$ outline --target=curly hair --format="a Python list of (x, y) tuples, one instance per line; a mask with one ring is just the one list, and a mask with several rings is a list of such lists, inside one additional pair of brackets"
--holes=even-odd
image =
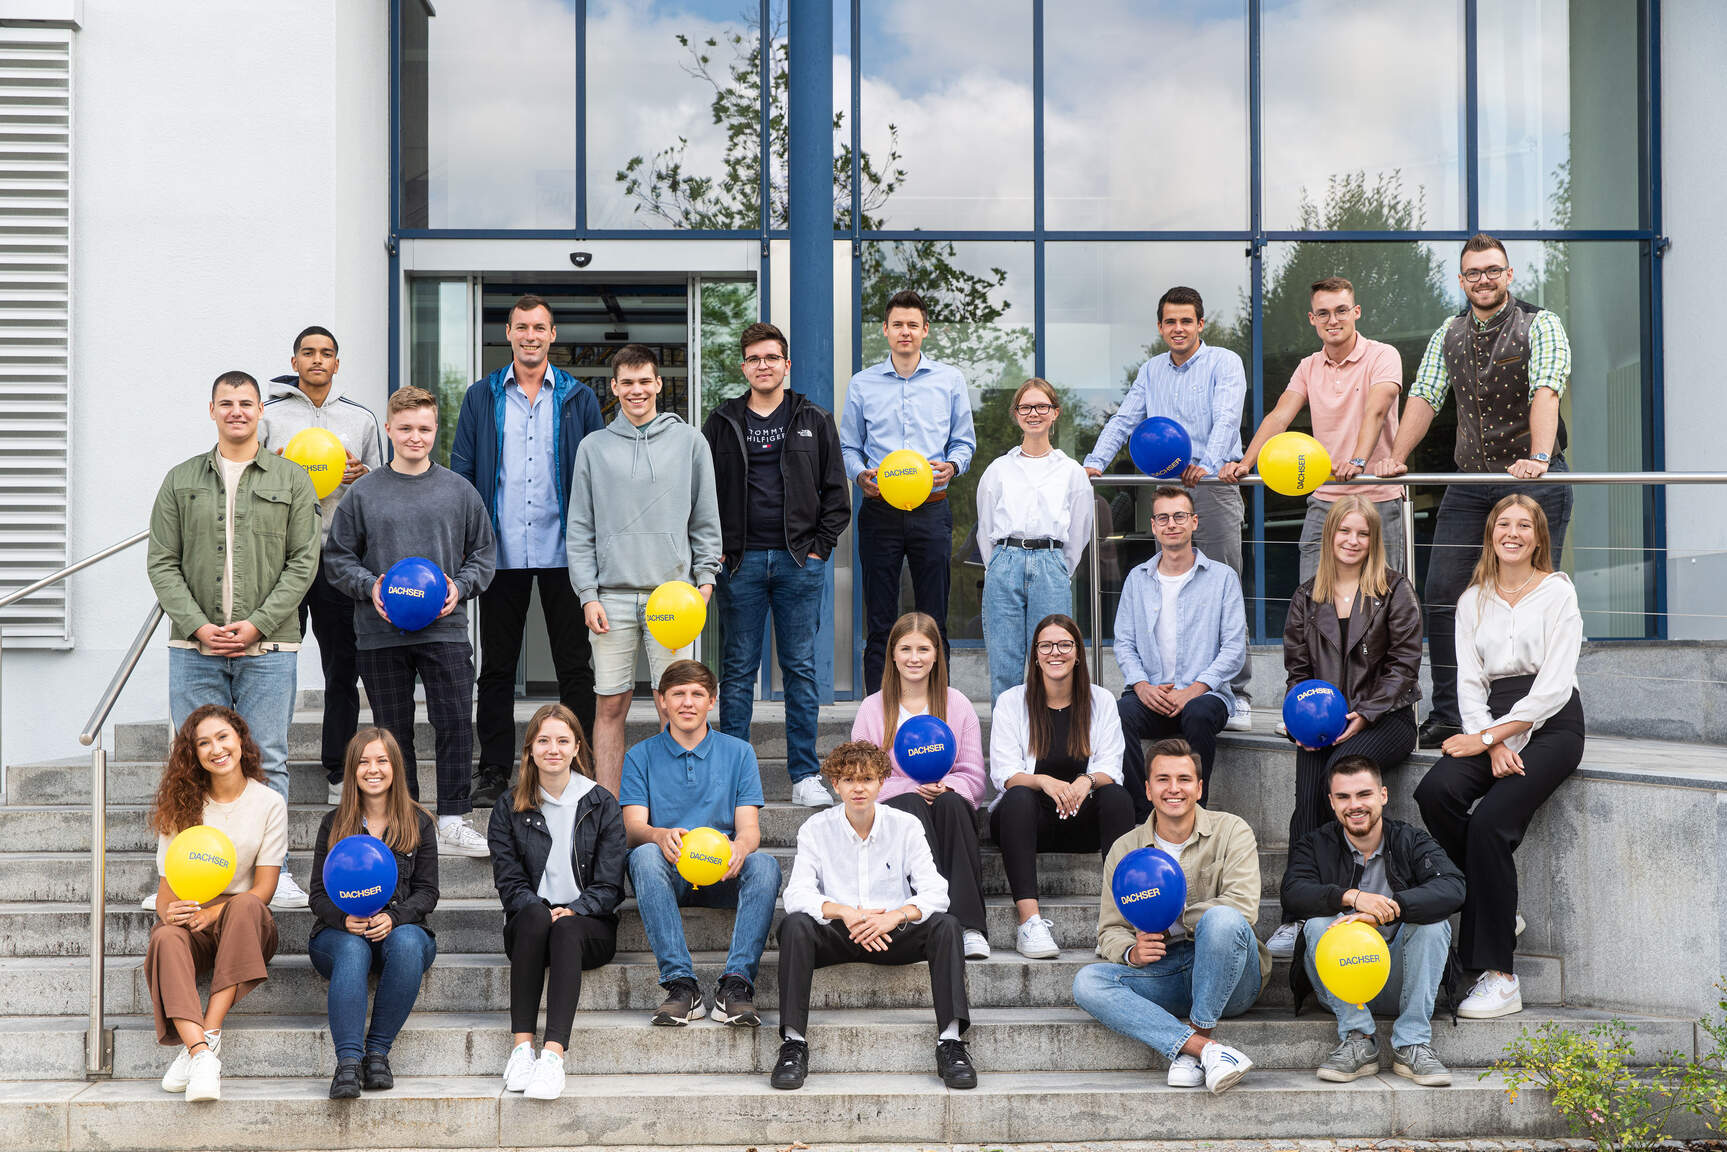
[(204, 806), (209, 794), (210, 776), (197, 756), (197, 730), (204, 721), (214, 718), (225, 722), (235, 731), (241, 742), (240, 766), (243, 777), (266, 784), (259, 749), (242, 717), (230, 708), (207, 704), (193, 711), (175, 734), (153, 804), (148, 826), (157, 833), (170, 837), (185, 829), (202, 823)]

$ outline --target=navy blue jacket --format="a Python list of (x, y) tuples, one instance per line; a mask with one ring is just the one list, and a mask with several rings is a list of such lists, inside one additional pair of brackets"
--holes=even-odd
[[(467, 479), (477, 489), (497, 531), (497, 478), (503, 447), (506, 366), (470, 386), (465, 395), (454, 434), (450, 462), (451, 470)], [(559, 434), (554, 444), (554, 466), (558, 484), (561, 531), (567, 530), (568, 505), (577, 448), (583, 438), (605, 426), (598, 401), (592, 389), (556, 367), (548, 364), (548, 376), (559, 415)]]

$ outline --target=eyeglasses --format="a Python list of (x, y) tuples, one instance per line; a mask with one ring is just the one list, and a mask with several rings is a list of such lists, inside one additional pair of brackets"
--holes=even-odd
[(743, 362), (744, 367), (751, 369), (763, 366), (776, 367), (786, 361), (786, 357), (776, 354), (763, 356), (759, 355), (746, 357)]
[(1185, 525), (1191, 519), (1197, 519), (1196, 514), (1187, 512), (1153, 514), (1150, 518), (1153, 523), (1159, 526), (1173, 525), (1178, 526)]
[(1015, 410), (1019, 416), (1046, 416), (1056, 409), (1055, 405), (1048, 403), (1017, 404)]
[(1508, 267), (1498, 266), (1491, 266), (1486, 268), (1464, 270), (1461, 274), (1464, 280), (1470, 283), (1476, 283), (1484, 278), (1496, 281), (1509, 271)]
[(1074, 641), (1070, 639), (1056, 641), (1039, 641), (1036, 645), (1037, 654), (1045, 656), (1055, 654), (1070, 655), (1077, 649)]
[(1354, 312), (1357, 306), (1351, 305), (1332, 310), (1322, 309), (1311, 312), (1313, 317), (1321, 323), (1328, 322), (1334, 315), (1338, 320), (1348, 319)]

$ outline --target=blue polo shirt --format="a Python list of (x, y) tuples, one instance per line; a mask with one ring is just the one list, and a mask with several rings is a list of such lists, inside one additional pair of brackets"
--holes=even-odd
[(646, 806), (650, 824), (658, 828), (711, 826), (729, 837), (735, 835), (735, 807), (765, 805), (757, 758), (750, 743), (711, 729), (693, 750), (685, 750), (666, 729), (632, 747), (627, 751), (622, 770), (620, 804)]

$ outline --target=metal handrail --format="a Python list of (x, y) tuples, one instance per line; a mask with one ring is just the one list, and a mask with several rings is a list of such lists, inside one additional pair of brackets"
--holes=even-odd
[(78, 737), (80, 745), (89, 746), (99, 741), (100, 732), (118, 698), (136, 667), (151, 637), (166, 613), (159, 603), (153, 603), (144, 623)]
[(0, 608), (4, 608), (15, 602), (55, 584), (73, 574), (102, 561), (113, 555), (148, 539), (150, 531), (144, 530), (130, 537), (71, 564), (53, 573), (0, 598)]

